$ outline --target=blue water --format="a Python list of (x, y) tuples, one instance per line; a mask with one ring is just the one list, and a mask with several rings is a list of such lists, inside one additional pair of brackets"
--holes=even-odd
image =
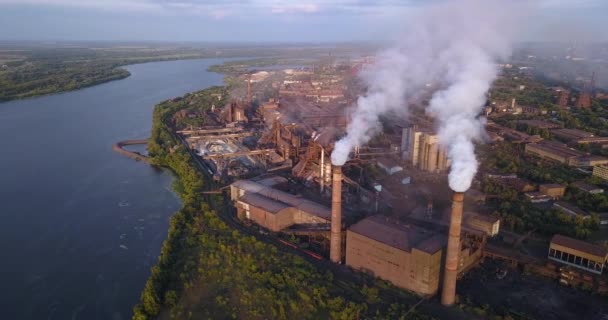
[(219, 58), (139, 64), (126, 67), (133, 75), (125, 79), (77, 91), (0, 104), (0, 252), (2, 256), (0, 267), (0, 319), (128, 319), (160, 250), (162, 242), (166, 237), (170, 215), (180, 207), (179, 200), (170, 190), (171, 178), (169, 173), (123, 157), (111, 151), (111, 144), (122, 139), (147, 138), (150, 131), (153, 106), (160, 101), (213, 85), (221, 85), (222, 75), (206, 72), (208, 66), (222, 62)]

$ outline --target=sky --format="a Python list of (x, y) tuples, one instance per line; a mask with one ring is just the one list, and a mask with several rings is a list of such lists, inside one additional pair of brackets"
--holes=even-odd
[[(301, 0), (116, 0), (0, 0), (0, 40), (30, 40), (187, 41), (214, 42), (346, 42), (389, 41), (401, 33), (405, 21), (417, 12), (441, 2), (458, 0)], [(527, 25), (519, 40), (528, 41), (546, 40), (550, 41), (561, 40), (604, 41), (608, 40), (608, 21), (605, 16), (608, 11), (608, 0), (532, 0), (538, 3), (531, 11), (525, 12)], [(527, 2), (531, 0), (506, 0)]]

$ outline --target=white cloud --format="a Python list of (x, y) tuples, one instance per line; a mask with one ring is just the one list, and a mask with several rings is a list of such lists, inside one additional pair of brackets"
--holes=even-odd
[(311, 3), (305, 4), (297, 4), (279, 5), (271, 7), (271, 12), (276, 14), (289, 13), (313, 13), (319, 11), (319, 5)]

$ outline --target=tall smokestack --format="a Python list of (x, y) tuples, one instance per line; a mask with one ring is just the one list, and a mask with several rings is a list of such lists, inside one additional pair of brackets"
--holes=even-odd
[(461, 226), (463, 211), (463, 207), (464, 193), (460, 192), (454, 192), (452, 199), (452, 208), (450, 217), (449, 236), (448, 241), (444, 277), (441, 303), (446, 306), (450, 306), (454, 304), (455, 300), (458, 265), (460, 246), (460, 240)]
[(342, 227), (341, 219), (342, 213), (341, 205), (342, 199), (341, 200), (342, 187), (342, 166), (333, 166), (332, 200), (331, 213), (331, 224), (330, 247), (330, 260), (335, 263), (340, 263), (342, 259), (342, 233), (341, 235)]

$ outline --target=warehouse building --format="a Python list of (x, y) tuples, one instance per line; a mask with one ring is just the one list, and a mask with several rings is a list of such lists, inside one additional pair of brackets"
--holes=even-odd
[(235, 182), (230, 186), (231, 190), (231, 199), (235, 205), (239, 219), (248, 219), (272, 231), (277, 232), (295, 225), (323, 225), (328, 226), (331, 220), (331, 210), (326, 207), (312, 201), (281, 191), (251, 180), (240, 180)]
[(608, 158), (586, 154), (577, 150), (572, 149), (561, 143), (550, 141), (543, 141), (539, 143), (530, 143), (525, 146), (525, 153), (532, 154), (541, 158), (551, 160), (571, 166), (578, 167), (592, 167), (594, 166), (608, 164)]
[(556, 129), (551, 131), (551, 134), (557, 138), (564, 141), (571, 142), (576, 142), (579, 140), (586, 138), (595, 137), (592, 133), (576, 129), (569, 129), (565, 128), (567, 129)]
[(545, 141), (538, 143), (530, 143), (525, 146), (525, 152), (531, 154), (532, 154), (544, 159), (549, 159), (561, 163), (568, 165), (573, 165), (576, 158), (584, 156), (582, 152), (568, 148), (566, 145), (560, 143), (547, 141)]
[(347, 232), (346, 251), (346, 264), (355, 269), (363, 271), (390, 282), (397, 286), (414, 292), (421, 295), (433, 295), (438, 291), (441, 268), (442, 251), (446, 243), (446, 237), (419, 227), (401, 224), (381, 216), (373, 216), (362, 220), (350, 227)]
[(601, 274), (606, 264), (608, 257), (608, 250), (604, 247), (592, 244), (579, 240), (560, 235), (555, 235), (551, 241), (548, 255), (548, 259), (594, 273)]

